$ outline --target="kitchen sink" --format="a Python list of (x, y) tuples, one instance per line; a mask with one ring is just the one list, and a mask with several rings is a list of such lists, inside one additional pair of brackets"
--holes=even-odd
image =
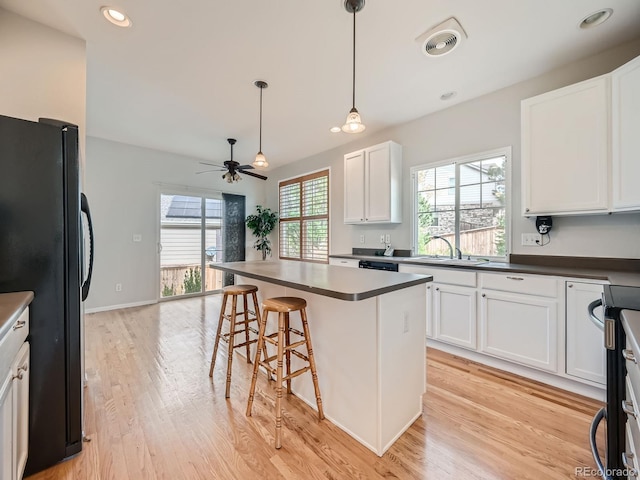
[(451, 265), (477, 265), (489, 262), (485, 259), (462, 259), (442, 257), (431, 257), (414, 257), (410, 259), (417, 262), (430, 264)]

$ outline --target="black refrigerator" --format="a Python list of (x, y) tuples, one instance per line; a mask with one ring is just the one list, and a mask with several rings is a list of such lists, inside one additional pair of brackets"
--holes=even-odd
[[(29, 450), (25, 476), (38, 472), (81, 451), (83, 436), (83, 407), (82, 302), (88, 293), (93, 260), (92, 229), (87, 201), (80, 191), (78, 135), (78, 126), (46, 118), (36, 122), (0, 116), (0, 293), (30, 290), (35, 293), (30, 309), (30, 355)], [(83, 238), (86, 230), (90, 239)]]

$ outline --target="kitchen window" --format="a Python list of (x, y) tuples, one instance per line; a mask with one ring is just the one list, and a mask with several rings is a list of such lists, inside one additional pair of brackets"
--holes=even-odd
[(454, 249), (459, 247), (463, 256), (505, 258), (509, 248), (509, 234), (508, 217), (510, 197), (509, 170), (511, 151), (510, 147), (449, 160), (430, 165), (417, 166), (411, 169), (414, 196), (413, 221), (413, 255), (430, 255), (449, 256), (450, 252), (447, 240)]
[(280, 218), (279, 243), (279, 259), (296, 260), (321, 263), (328, 263), (329, 241), (329, 170), (324, 170), (279, 182), (279, 214)]

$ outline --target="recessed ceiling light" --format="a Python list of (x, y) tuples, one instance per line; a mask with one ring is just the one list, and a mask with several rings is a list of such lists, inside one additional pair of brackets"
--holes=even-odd
[(457, 92), (453, 91), (449, 91), (441, 95), (440, 98), (442, 101), (448, 100), (456, 96)]
[(111, 23), (120, 27), (128, 27), (132, 25), (132, 23), (128, 16), (124, 13), (112, 7), (107, 6), (103, 6), (100, 10), (105, 18)]
[(333, 127), (331, 127), (330, 130), (332, 133), (337, 133), (341, 132), (341, 128), (336, 126)]
[(607, 20), (612, 14), (613, 10), (609, 8), (606, 8), (590, 14), (583, 18), (579, 25), (580, 29), (585, 29), (593, 27), (601, 24)]

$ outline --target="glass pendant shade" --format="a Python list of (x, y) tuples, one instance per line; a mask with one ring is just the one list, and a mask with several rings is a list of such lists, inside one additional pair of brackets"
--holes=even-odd
[(342, 131), (346, 133), (360, 133), (364, 131), (366, 127), (362, 122), (360, 115), (356, 108), (352, 108), (347, 117), (345, 123), (342, 127)]
[(254, 163), (253, 161), (252, 166), (259, 169), (261, 168), (265, 168), (269, 166), (269, 164), (266, 158), (263, 153), (259, 151), (255, 158)]

